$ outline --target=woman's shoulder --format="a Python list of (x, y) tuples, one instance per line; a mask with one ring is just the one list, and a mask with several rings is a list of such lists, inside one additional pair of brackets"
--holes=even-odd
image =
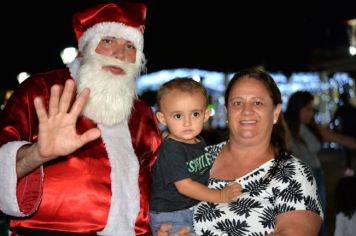
[(306, 169), (311, 169), (311, 167), (305, 162), (299, 158), (291, 154), (290, 153), (290, 158), (287, 159), (286, 162), (295, 166), (296, 167), (297, 167), (303, 170)]
[(306, 163), (302, 160), (292, 155), (290, 155), (290, 158), (286, 160), (286, 164), (287, 169), (293, 170), (294, 176), (297, 178), (302, 178), (308, 181), (312, 181), (313, 177), (313, 173), (311, 167)]

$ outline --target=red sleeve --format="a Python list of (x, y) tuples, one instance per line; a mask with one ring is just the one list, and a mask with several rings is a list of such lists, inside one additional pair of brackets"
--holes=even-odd
[(18, 181), (17, 190), (17, 198), (20, 210), (22, 212), (26, 214), (30, 214), (36, 211), (40, 203), (41, 199), (42, 192), (43, 186), (43, 175), (42, 168), (38, 168), (31, 173), (24, 177), (20, 180)]
[[(38, 121), (36, 112), (34, 106), (33, 101), (35, 97), (39, 96), (43, 98), (47, 107), (50, 93), (50, 87), (54, 84), (64, 84), (65, 80), (70, 78), (68, 71), (64, 69), (36, 75), (27, 79), (17, 88), (8, 101), (2, 113), (2, 116), (0, 122), (0, 146), (1, 146), (12, 141), (19, 141), (36, 142), (38, 131)], [(16, 192), (20, 211), (26, 214), (34, 212), (37, 208), (40, 202), (41, 198), (43, 183), (43, 173), (42, 168), (38, 168), (18, 181)], [(15, 157), (4, 157), (3, 158), (13, 158)]]

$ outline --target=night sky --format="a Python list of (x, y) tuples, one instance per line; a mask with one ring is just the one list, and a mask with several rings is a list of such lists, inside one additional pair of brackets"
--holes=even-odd
[[(348, 38), (346, 20), (356, 17), (356, 1), (305, 1), (279, 1), (283, 3), (272, 1), (199, 1), (154, 0), (146, 2), (148, 6), (145, 40), (145, 53), (148, 60), (147, 66), (148, 72), (172, 68), (194, 68), (230, 72), (249, 66), (264, 65), (268, 71), (307, 71), (313, 52), (318, 51), (326, 52), (340, 48), (345, 48), (348, 44)], [(71, 23), (73, 13), (99, 2), (106, 1), (82, 0), (51, 0), (49, 1), (25, 1), (21, 3), (14, 1), (2, 4), (0, 13), (2, 30), (1, 45), (3, 68), (3, 77), (0, 83), (1, 88), (13, 88), (17, 86), (16, 75), (22, 71), (27, 71), (31, 74), (57, 68), (64, 67), (58, 53), (66, 46), (77, 46)]]

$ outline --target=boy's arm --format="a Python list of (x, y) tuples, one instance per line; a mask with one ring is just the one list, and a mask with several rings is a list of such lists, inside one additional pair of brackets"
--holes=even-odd
[(240, 185), (234, 182), (230, 183), (224, 188), (220, 190), (216, 189), (211, 189), (204, 185), (189, 178), (178, 181), (174, 183), (179, 192), (184, 195), (197, 200), (202, 201), (218, 203), (227, 203), (235, 200), (241, 193), (242, 189)]

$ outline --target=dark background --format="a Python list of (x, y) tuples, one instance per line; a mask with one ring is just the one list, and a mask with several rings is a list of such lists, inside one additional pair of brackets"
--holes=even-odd
[[(228, 72), (235, 71), (245, 67), (262, 65), (268, 71), (281, 71), (288, 74), (294, 71), (309, 71), (315, 69), (312, 64), (318, 63), (318, 56), (327, 57), (336, 51), (343, 54), (348, 55), (347, 48), (349, 41), (346, 20), (356, 17), (356, 1), (247, 1), (221, 0), (199, 1), (153, 0), (145, 1), (148, 6), (145, 37), (145, 53), (148, 60), (148, 72), (172, 68), (195, 68)], [(16, 75), (23, 70), (31, 74), (64, 66), (58, 53), (66, 46), (76, 46), (76, 40), (72, 29), (71, 18), (74, 12), (104, 1), (86, 0), (19, 1), (2, 3), (0, 14), (2, 32), (1, 36), (2, 76), (0, 84), (1, 88), (13, 88), (17, 86)]]

